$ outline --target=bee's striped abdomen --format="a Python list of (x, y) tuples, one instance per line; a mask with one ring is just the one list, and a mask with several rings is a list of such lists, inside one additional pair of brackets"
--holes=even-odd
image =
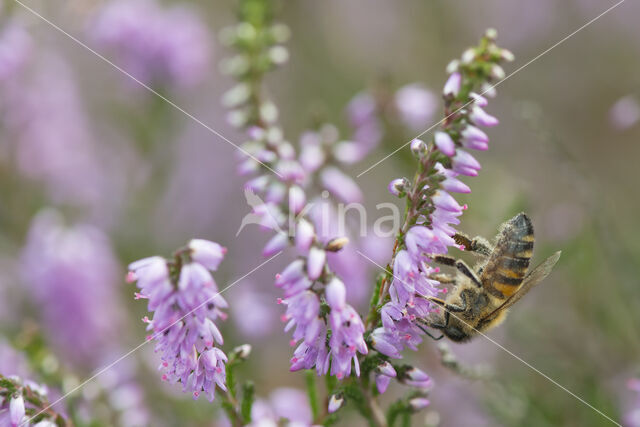
[(491, 294), (500, 298), (506, 298), (514, 294), (518, 289), (527, 273), (530, 261), (533, 254), (534, 238), (533, 227), (531, 221), (524, 213), (520, 213), (505, 224), (500, 233), (494, 250), (482, 273), (481, 281), (483, 285)]

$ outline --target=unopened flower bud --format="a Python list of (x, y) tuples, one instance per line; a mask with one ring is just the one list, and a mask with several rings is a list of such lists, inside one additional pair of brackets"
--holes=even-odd
[(274, 46), (269, 50), (268, 54), (271, 61), (276, 65), (280, 65), (286, 62), (289, 58), (289, 54), (287, 49), (283, 46)]
[(237, 347), (232, 350), (232, 356), (234, 356), (238, 358), (238, 359), (245, 360), (248, 358), (251, 353), (252, 347), (248, 344), (244, 344)]
[(333, 239), (329, 241), (325, 247), (325, 250), (331, 252), (337, 252), (339, 251), (345, 246), (349, 243), (349, 239), (346, 237), (339, 237)]
[(510, 51), (506, 49), (501, 49), (500, 55), (502, 59), (508, 62), (512, 62), (515, 58), (513, 53)]
[(388, 189), (390, 193), (398, 197), (405, 197), (406, 193), (410, 186), (410, 182), (405, 178), (399, 178), (391, 181), (388, 186)]
[(266, 102), (259, 106), (259, 111), (260, 117), (264, 122), (269, 123), (273, 123), (277, 120), (278, 116), (278, 110), (274, 103), (270, 102)]
[(330, 398), (328, 406), (328, 411), (329, 413), (333, 413), (335, 412), (343, 406), (344, 402), (344, 397), (341, 393), (337, 393), (333, 395)]
[(16, 426), (21, 424), (23, 419), (25, 416), (25, 409), (24, 400), (22, 395), (18, 395), (12, 397), (10, 401), (9, 408), (10, 420), (11, 424)]
[(417, 411), (418, 411), (427, 407), (430, 403), (430, 402), (427, 398), (421, 397), (417, 397), (410, 399), (408, 402), (412, 410)]
[(376, 372), (389, 377), (394, 377), (396, 376), (396, 372), (392, 365), (388, 362), (385, 361), (376, 367)]
[(461, 59), (462, 63), (468, 64), (472, 62), (475, 59), (476, 55), (475, 50), (472, 48), (468, 48), (462, 55)]
[(491, 40), (495, 40), (496, 39), (498, 35), (497, 30), (493, 28), (488, 28), (485, 33), (485, 37), (486, 37)]
[(456, 150), (454, 141), (448, 133), (439, 131), (435, 133), (434, 138), (434, 142), (437, 148), (444, 154), (450, 157), (455, 155)]
[(329, 283), (326, 287), (325, 294), (326, 299), (329, 306), (334, 310), (341, 310), (345, 307), (346, 301), (346, 289), (344, 284), (341, 280), (336, 277), (334, 277)]
[(446, 68), (446, 72), (449, 74), (451, 74), (457, 71), (460, 63), (460, 61), (456, 59), (449, 62), (449, 63)]
[(492, 66), (490, 74), (492, 78), (496, 80), (500, 80), (504, 79), (506, 75), (502, 67), (496, 64)]
[(443, 93), (446, 96), (457, 96), (461, 87), (461, 83), (462, 77), (459, 72), (453, 72), (450, 76), (444, 86)]
[(418, 157), (421, 157), (427, 153), (427, 146), (423, 140), (417, 138), (412, 141), (410, 146), (411, 148), (412, 153)]
[(432, 380), (426, 373), (419, 369), (414, 367), (411, 367), (404, 372), (400, 381), (410, 386), (419, 388), (426, 389), (430, 388), (432, 384)]

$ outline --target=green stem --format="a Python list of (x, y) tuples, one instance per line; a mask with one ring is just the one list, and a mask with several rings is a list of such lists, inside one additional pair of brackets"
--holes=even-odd
[(308, 396), (309, 402), (312, 412), (313, 421), (318, 422), (319, 420), (319, 412), (318, 392), (316, 384), (316, 376), (314, 371), (309, 370), (305, 372), (306, 388)]

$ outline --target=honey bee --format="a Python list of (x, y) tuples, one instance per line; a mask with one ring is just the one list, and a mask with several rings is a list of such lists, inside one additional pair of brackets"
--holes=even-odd
[(530, 260), (533, 254), (534, 238), (533, 226), (527, 214), (521, 213), (502, 225), (493, 248), (486, 239), (479, 237), (472, 239), (460, 233), (454, 236), (455, 241), (467, 250), (479, 256), (481, 260), (474, 269), (469, 268), (464, 261), (442, 255), (431, 255), (432, 261), (454, 267), (459, 271), (455, 277), (444, 274), (437, 274), (430, 276), (444, 283), (454, 283), (455, 287), (445, 300), (428, 296), (428, 299), (444, 308), (444, 313), (437, 316), (435, 320), (423, 319), (422, 324), (439, 330), (455, 343), (468, 341), (480, 332), (484, 332), (500, 324), (505, 318), (509, 308), (546, 277), (559, 259), (561, 252), (556, 252), (533, 270), (528, 271)]

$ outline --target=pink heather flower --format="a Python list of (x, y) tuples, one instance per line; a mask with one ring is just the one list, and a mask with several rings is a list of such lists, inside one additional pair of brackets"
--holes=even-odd
[(349, 376), (351, 372), (352, 361), (355, 369), (355, 373), (358, 377), (360, 374), (359, 364), (356, 352), (363, 354), (368, 354), (368, 349), (363, 337), (365, 329), (361, 318), (351, 306), (347, 304), (341, 309), (332, 308), (329, 317), (329, 322), (332, 332), (329, 344), (331, 349), (331, 375), (335, 375), (339, 379)]
[(290, 360), (290, 371), (293, 372), (303, 369), (312, 369), (315, 365), (318, 376), (324, 375), (328, 372), (330, 361), (330, 355), (324, 341), (324, 337), (319, 337), (316, 342), (311, 345), (307, 345), (304, 341), (295, 349), (293, 357)]
[(461, 212), (462, 208), (453, 197), (443, 190), (437, 190), (431, 199), (435, 207), (443, 209), (447, 211), (454, 212)]
[(91, 37), (98, 46), (113, 52), (124, 69), (146, 84), (179, 87), (191, 87), (201, 82), (205, 77), (210, 65), (210, 36), (206, 27), (196, 12), (184, 6), (163, 7), (154, 0), (117, 0), (106, 4), (101, 8), (89, 27)]
[(446, 253), (447, 249), (446, 245), (441, 241), (433, 230), (425, 226), (413, 226), (407, 233), (405, 241), (407, 246), (408, 251), (414, 259), (421, 259), (424, 253)]
[(226, 314), (221, 310), (228, 307), (226, 300), (221, 296), (207, 266), (217, 267), (223, 255), (221, 247), (213, 242), (196, 240), (195, 246), (191, 241), (189, 247), (205, 264), (201, 264), (193, 258), (181, 268), (177, 284), (171, 282), (166, 261), (159, 257), (147, 258), (133, 263), (129, 266), (131, 278), (137, 281), (137, 285), (141, 290), (141, 296), (149, 299), (149, 310), (154, 312), (153, 318), (149, 321), (147, 329), (154, 332), (147, 338), (156, 340), (155, 351), (160, 353), (162, 362), (160, 368), (164, 372), (162, 379), (171, 383), (181, 382), (184, 392), (190, 391), (196, 400), (201, 392), (205, 392), (211, 402), (214, 398), (216, 385), (225, 391), (225, 364), (228, 358), (215, 344), (222, 345), (223, 338), (214, 321), (219, 318), (226, 319)]
[(264, 192), (267, 188), (270, 182), (270, 177), (267, 175), (262, 175), (252, 179), (245, 183), (245, 190), (249, 190), (254, 193), (259, 193)]
[(301, 258), (293, 262), (280, 274), (276, 275), (276, 286), (282, 288), (285, 292), (287, 311), (283, 319), (287, 324), (285, 331), (295, 328), (291, 343), (295, 345), (301, 340), (291, 359), (291, 371), (316, 367), (318, 375), (326, 374), (331, 364), (331, 375), (343, 378), (350, 375), (353, 361), (356, 375), (360, 375), (356, 352), (366, 354), (368, 350), (363, 336), (364, 326), (359, 316), (351, 306), (346, 303), (346, 290), (343, 283), (338, 278), (333, 278), (326, 287), (325, 296), (331, 310), (328, 316), (328, 324), (331, 329), (331, 336), (328, 349), (326, 345), (327, 323), (320, 315), (320, 302), (317, 295), (309, 290), (312, 283), (305, 270), (305, 263)]
[(306, 196), (304, 191), (301, 187), (297, 186), (292, 186), (289, 190), (289, 208), (290, 212), (292, 212), (296, 214), (300, 213), (303, 209), (306, 203)]
[(444, 154), (451, 157), (456, 153), (455, 144), (453, 140), (448, 133), (440, 131), (435, 133), (434, 140), (436, 147)]
[(10, 421), (12, 427), (18, 426), (22, 423), (25, 416), (25, 407), (24, 400), (21, 394), (16, 397), (12, 397), (9, 404)]
[(305, 264), (302, 259), (297, 259), (287, 266), (284, 271), (276, 276), (275, 286), (283, 290), (286, 299), (310, 288), (312, 283), (306, 275)]
[(342, 394), (334, 394), (330, 397), (327, 410), (330, 414), (335, 412), (343, 406), (344, 402), (344, 398)]
[(283, 318), (287, 323), (285, 330), (286, 333), (295, 326), (296, 328), (292, 336), (294, 343), (302, 340), (308, 345), (312, 345), (317, 342), (318, 338), (326, 333), (324, 322), (319, 318), (320, 308), (320, 302), (316, 294), (310, 291), (303, 291), (283, 301), (287, 306), (287, 311)]
[(414, 411), (417, 411), (426, 408), (430, 403), (430, 401), (426, 398), (420, 397), (416, 397), (409, 400), (409, 404)]
[[(325, 163), (326, 157), (325, 153), (321, 145), (318, 134), (314, 132), (306, 132), (301, 138), (301, 150), (299, 159), (300, 163), (307, 172), (308, 173), (312, 173), (316, 171)], [(303, 140), (310, 141), (304, 144), (303, 145)]]
[(309, 252), (309, 256), (307, 262), (307, 275), (311, 280), (315, 280), (319, 278), (322, 273), (327, 260), (326, 259), (326, 253), (322, 248), (312, 247)]
[(444, 86), (443, 93), (446, 96), (457, 96), (459, 92), (461, 87), (462, 77), (459, 72), (453, 72), (448, 79)]
[(433, 383), (430, 377), (426, 373), (419, 369), (414, 367), (412, 367), (404, 372), (402, 378), (399, 379), (404, 383), (411, 386), (424, 389), (428, 389), (432, 387)]
[[(299, 162), (295, 160), (280, 160), (276, 165), (276, 170), (280, 176), (284, 181), (297, 183), (301, 183), (305, 179), (306, 175), (304, 170)], [(255, 163), (255, 160), (250, 159)]]
[(120, 281), (119, 265), (108, 238), (101, 230), (87, 224), (66, 225), (60, 214), (53, 210), (44, 210), (33, 219), (21, 257), (21, 274), (41, 317), (42, 324), (53, 348), (60, 357), (87, 368), (92, 368), (102, 361), (103, 353), (114, 350), (112, 346), (121, 332), (123, 315), (118, 294), (118, 285)]
[(380, 327), (373, 331), (370, 337), (373, 347), (379, 352), (392, 358), (400, 358), (402, 357), (400, 353), (403, 350), (404, 346), (401, 339), (394, 333), (388, 330), (384, 327)]
[(470, 92), (470, 97), (474, 100), (475, 104), (476, 105), (480, 107), (484, 107), (488, 105), (488, 100), (483, 96), (474, 92)]
[(330, 307), (334, 310), (341, 310), (345, 308), (346, 302), (346, 289), (343, 283), (337, 278), (333, 278), (326, 287), (325, 294), (328, 303)]
[(417, 83), (413, 83), (404, 86), (397, 91), (395, 95), (395, 105), (401, 119), (406, 126), (416, 131), (421, 131), (429, 124), (438, 106), (438, 99), (433, 93), (421, 84)]
[(200, 239), (194, 239), (189, 242), (188, 247), (191, 251), (191, 258), (196, 262), (213, 271), (217, 270), (219, 264), (222, 260), (227, 249), (216, 243), (211, 241)]
[(390, 363), (385, 361), (375, 369), (375, 378), (377, 390), (381, 394), (385, 392), (392, 378), (395, 378), (397, 374), (394, 368)]
[(360, 189), (353, 179), (346, 175), (338, 169), (334, 167), (326, 167), (321, 174), (321, 180), (323, 187), (342, 202), (347, 203), (361, 202), (363, 198), (362, 193)]
[(435, 167), (441, 175), (442, 175), (446, 178), (439, 184), (443, 189), (450, 192), (465, 193), (470, 193), (471, 191), (469, 187), (461, 181), (457, 179), (458, 174), (452, 170), (446, 169), (441, 163), (437, 163)]
[(288, 247), (289, 243), (289, 239), (287, 235), (283, 232), (279, 232), (271, 238), (267, 243), (264, 248), (262, 253), (264, 257), (268, 257), (272, 256)]
[(296, 247), (300, 252), (304, 254), (308, 252), (315, 238), (315, 231), (313, 225), (308, 221), (302, 218), (298, 223), (296, 227), (295, 234), (295, 243)]
[(470, 154), (462, 150), (457, 150), (456, 154), (452, 160), (452, 170), (462, 175), (471, 176), (477, 176), (478, 172), (481, 168), (481, 166), (477, 160)]
[(490, 115), (483, 110), (480, 106), (476, 105), (471, 107), (470, 119), (476, 124), (488, 127), (492, 127), (499, 124), (499, 120), (495, 117)]
[(467, 148), (483, 151), (488, 150), (488, 143), (489, 139), (487, 135), (481, 130), (474, 126), (468, 125), (461, 133), (461, 141), (463, 146)]
[(15, 19), (10, 19), (4, 17), (5, 21), (0, 32), (0, 84), (4, 83), (18, 74), (28, 61), (31, 55), (32, 47), (32, 41), (30, 36), (21, 24)]

